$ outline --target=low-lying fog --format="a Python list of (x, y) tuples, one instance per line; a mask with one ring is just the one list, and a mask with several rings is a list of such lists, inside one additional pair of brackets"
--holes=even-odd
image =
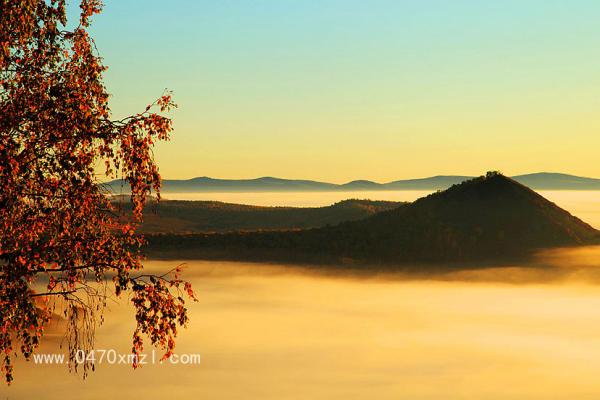
[[(101, 364), (84, 382), (77, 376), (68, 374), (65, 366), (17, 362), (14, 383), (10, 388), (0, 385), (0, 399), (101, 399), (126, 398), (165, 399), (462, 399), (598, 399), (600, 388), (600, 248), (544, 251), (533, 264), (455, 272), (434, 276), (319, 273), (290, 266), (217, 262), (188, 262), (185, 276), (193, 282), (200, 301), (189, 305), (191, 323), (180, 333), (176, 354), (201, 354), (201, 365), (147, 365), (134, 372), (130, 366)], [(97, 348), (129, 354), (134, 315), (124, 299), (120, 304), (111, 304), (104, 324), (97, 333)], [(600, 227), (598, 192), (556, 192), (556, 198), (544, 194), (576, 215)], [(57, 326), (53, 325), (39, 353), (60, 352)], [(168, 270), (179, 263), (148, 261), (147, 267), (155, 271)]]
[[(85, 381), (67, 373), (64, 366), (18, 363), (13, 387), (0, 389), (9, 399), (108, 399), (112, 398), (181, 399), (211, 398), (312, 399), (399, 399), (597, 399), (600, 392), (600, 269), (593, 260), (600, 260), (600, 247), (575, 250), (553, 251), (540, 256), (538, 268), (511, 267), (454, 273), (434, 277), (394, 276), (357, 276), (321, 274), (286, 266), (214, 262), (187, 262), (186, 276), (193, 281), (200, 301), (190, 305), (191, 324), (181, 332), (176, 353), (201, 353), (201, 365), (147, 365), (136, 371), (125, 365), (101, 365)], [(129, 353), (132, 324), (131, 310), (121, 305), (112, 305), (106, 322), (98, 332), (97, 347)], [(58, 336), (46, 341), (39, 352), (57, 352)], [(160, 271), (174, 266), (175, 262), (147, 262), (150, 269)]]

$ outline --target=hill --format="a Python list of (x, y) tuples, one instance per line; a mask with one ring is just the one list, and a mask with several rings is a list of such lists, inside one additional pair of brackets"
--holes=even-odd
[(475, 178), (453, 186), (448, 190), (432, 194), (408, 205), (379, 213), (362, 220), (347, 222), (331, 227), (282, 232), (262, 232), (175, 236), (155, 236), (148, 238), (152, 255), (165, 256), (175, 251), (181, 255), (184, 249), (191, 258), (215, 258), (318, 262), (335, 262), (346, 259), (369, 263), (395, 264), (421, 262), (429, 263), (503, 260), (525, 257), (538, 248), (580, 245), (599, 242), (599, 232), (520, 183), (499, 174), (491, 173), (484, 177)]
[(541, 173), (527, 174), (514, 177), (515, 180), (527, 186), (540, 190), (600, 190), (600, 179), (581, 177), (559, 173), (551, 173), (543, 172)]
[[(342, 184), (336, 184), (307, 180), (296, 180), (267, 177), (237, 180), (217, 179), (202, 177), (185, 180), (174, 180), (164, 179), (163, 184), (163, 193), (221, 192), (279, 192), (358, 191), (421, 190), (443, 190), (473, 177), (456, 175), (441, 175), (426, 178), (399, 180), (386, 183), (381, 183), (365, 180), (357, 180)], [(512, 178), (518, 182), (537, 190), (600, 190), (600, 179), (589, 178), (557, 173), (540, 172), (538, 173), (515, 176)], [(119, 180), (106, 183), (115, 193), (119, 193), (128, 186)]]
[[(280, 192), (291, 191), (295, 192), (312, 191), (327, 191), (336, 190), (338, 185), (333, 184), (307, 180), (297, 180), (283, 179), (271, 177), (264, 177), (253, 179), (216, 179), (208, 177), (198, 177), (187, 180), (171, 180), (167, 179), (163, 180), (163, 188), (164, 192), (177, 192), (181, 193), (196, 192)], [(121, 181), (114, 181), (109, 183), (110, 186), (119, 188), (121, 185)]]
[(456, 176), (452, 175), (448, 176), (436, 176), (425, 178), (402, 180), (391, 182), (383, 185), (386, 190), (443, 190), (448, 188), (451, 186), (472, 178), (468, 176)]
[[(399, 207), (406, 203), (396, 202), (361, 200), (352, 199), (343, 201), (324, 207), (266, 207), (234, 204), (212, 201), (179, 201), (161, 200), (158, 204), (151, 200), (144, 210), (144, 221), (141, 227), (141, 233), (185, 233), (263, 230), (302, 229), (338, 224), (342, 222), (362, 219), (379, 212)], [(123, 202), (123, 206), (126, 210), (130, 207), (129, 202)]]

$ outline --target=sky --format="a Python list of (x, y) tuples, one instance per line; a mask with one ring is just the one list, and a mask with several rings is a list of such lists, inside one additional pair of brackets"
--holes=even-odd
[(200, 176), (223, 178), (250, 178), (264, 176), (313, 179), (339, 183), (360, 178), (381, 182), (442, 174), (478, 175), (494, 169), (510, 175), (542, 171), (561, 172), (600, 178), (600, 1), (473, 0), (371, 0), (174, 0), (168, 1), (106, 0), (103, 14), (95, 16), (92, 34), (108, 68), (105, 78), (115, 118), (139, 111), (169, 88), (179, 106), (173, 114), (175, 130), (170, 142), (159, 145), (155, 153), (163, 178), (184, 179)]

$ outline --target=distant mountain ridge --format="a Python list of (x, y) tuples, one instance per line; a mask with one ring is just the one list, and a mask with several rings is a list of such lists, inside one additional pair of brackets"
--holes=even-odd
[[(308, 180), (299, 180), (270, 177), (264, 177), (252, 179), (218, 179), (207, 177), (199, 177), (186, 180), (175, 180), (167, 179), (163, 180), (163, 193), (222, 192), (289, 192), (342, 191), (362, 191), (366, 190), (377, 191), (404, 190), (444, 190), (455, 184), (474, 178), (470, 176), (448, 175), (440, 175), (424, 178), (400, 180), (384, 183), (379, 183), (367, 180), (357, 180), (342, 184), (337, 184)], [(559, 173), (540, 172), (529, 174), (513, 176), (512, 179), (535, 190), (600, 190), (600, 179), (583, 177)], [(116, 180), (106, 184), (118, 193), (129, 187), (120, 180)]]

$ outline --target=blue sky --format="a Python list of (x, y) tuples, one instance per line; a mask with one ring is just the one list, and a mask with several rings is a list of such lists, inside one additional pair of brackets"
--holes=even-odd
[(157, 156), (164, 177), (183, 178), (204, 175), (228, 178), (252, 177), (265, 175), (340, 181), (360, 178), (380, 181), (437, 174), (478, 174), (494, 168), (511, 174), (548, 170), (600, 176), (600, 163), (595, 162), (600, 141), (598, 116), (600, 85), (600, 1), (363, 1), (339, 0), (155, 1), (107, 0), (102, 14), (96, 17), (92, 32), (109, 69), (106, 77), (115, 116), (135, 112), (169, 88), (180, 107), (174, 114), (176, 131), (171, 142), (158, 148)]

